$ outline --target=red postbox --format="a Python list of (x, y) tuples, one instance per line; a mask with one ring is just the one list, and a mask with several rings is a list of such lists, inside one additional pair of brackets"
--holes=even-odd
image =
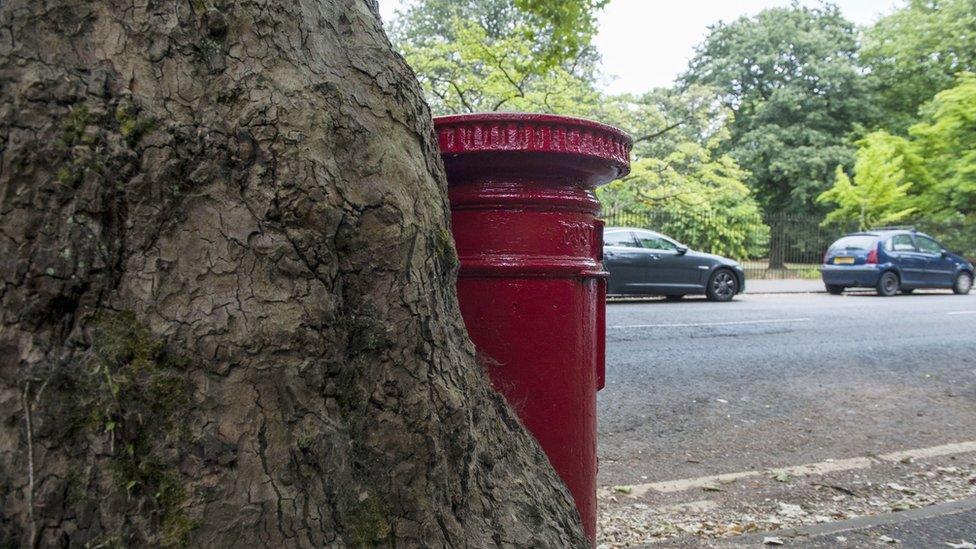
[(435, 126), (448, 178), (453, 233), (461, 264), (457, 286), (461, 312), (471, 338), (495, 388), (503, 394), (548, 455), (550, 461), (573, 495), (588, 538), (595, 540), (596, 516), (596, 392), (604, 383), (605, 296), (607, 275), (602, 266), (602, 222), (596, 218), (600, 205), (593, 192), (596, 187), (628, 173), (631, 139), (613, 127), (585, 120), (552, 115), (493, 113), (436, 117)]

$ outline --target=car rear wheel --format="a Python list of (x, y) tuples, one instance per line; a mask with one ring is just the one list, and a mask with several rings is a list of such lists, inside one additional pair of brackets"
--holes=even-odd
[(844, 290), (844, 286), (827, 284), (826, 287), (827, 292), (832, 295), (838, 295), (842, 294)]
[(729, 301), (735, 296), (738, 291), (738, 283), (733, 273), (726, 269), (720, 269), (711, 274), (706, 291), (707, 298), (712, 301), (719, 301), (724, 302)]
[(881, 275), (876, 287), (877, 292), (879, 296), (889, 297), (895, 295), (899, 290), (900, 282), (897, 275), (891, 271), (887, 271)]
[(972, 287), (973, 283), (973, 276), (964, 272), (957, 275), (953, 288), (955, 294), (963, 295), (968, 294)]

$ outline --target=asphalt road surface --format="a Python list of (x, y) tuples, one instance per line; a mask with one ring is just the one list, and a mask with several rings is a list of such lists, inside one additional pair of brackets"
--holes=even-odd
[(644, 483), (806, 463), (976, 440), (976, 295), (957, 296), (946, 293), (924, 293), (886, 298), (865, 294), (834, 296), (824, 294), (742, 295), (730, 303), (713, 303), (694, 298), (678, 302), (652, 301), (609, 304), (607, 311), (607, 385), (598, 395), (600, 486)]

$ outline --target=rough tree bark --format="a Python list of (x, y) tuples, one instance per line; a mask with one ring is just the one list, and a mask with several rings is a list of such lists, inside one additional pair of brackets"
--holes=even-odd
[(788, 227), (784, 219), (775, 217), (768, 221), (770, 229), (769, 256), (768, 270), (780, 270), (785, 269), (788, 241), (788, 237), (787, 233)]
[(412, 72), (392, 51), (380, 25), (374, 0), (199, 0), (177, 1), (0, 0), (0, 539), (0, 545), (433, 546), (586, 546), (568, 494), (536, 445), (485, 380), (463, 328), (453, 291), (456, 261), (448, 224), (445, 182), (427, 110)]

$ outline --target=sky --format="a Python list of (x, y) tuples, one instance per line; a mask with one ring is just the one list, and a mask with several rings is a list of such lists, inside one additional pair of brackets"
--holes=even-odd
[[(594, 42), (603, 59), (603, 70), (607, 77), (601, 86), (609, 93), (637, 93), (669, 85), (686, 67), (694, 52), (694, 47), (703, 40), (707, 32), (707, 27), (720, 21), (732, 21), (743, 15), (753, 15), (766, 8), (789, 5), (791, 0), (611, 0), (609, 4), (599, 15), (599, 32)], [(868, 25), (902, 4), (902, 0), (834, 0), (844, 15), (856, 24)], [(379, 0), (383, 21), (390, 21), (403, 0)], [(812, 6), (819, 5), (819, 0), (801, 0), (801, 4)]]

